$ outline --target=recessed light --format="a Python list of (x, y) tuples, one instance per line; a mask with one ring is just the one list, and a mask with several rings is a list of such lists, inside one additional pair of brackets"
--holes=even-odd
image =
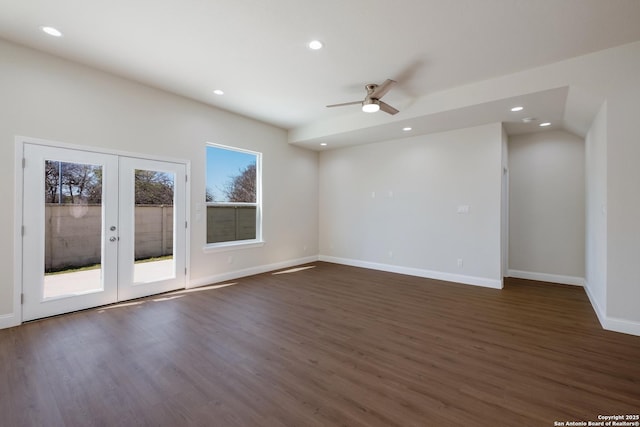
[(540, 123), (539, 126), (542, 127), (546, 127), (551, 125), (551, 123), (549, 122), (543, 122), (545, 123)]
[(308, 47), (313, 50), (318, 50), (322, 48), (323, 47), (323, 43), (318, 40), (311, 40), (313, 41), (309, 42)]
[(42, 31), (51, 36), (56, 37), (60, 37), (62, 36), (62, 32), (59, 30), (53, 27), (47, 26), (43, 26), (41, 27), (40, 27)]
[(320, 143), (321, 146), (326, 146), (329, 144), (325, 143)]
[(532, 117), (527, 117), (522, 119), (522, 122), (526, 123), (530, 123), (538, 120), (536, 119), (538, 118)]
[(224, 95), (224, 91), (220, 90), (221, 89), (217, 89), (213, 91), (214, 94), (219, 95)]
[(523, 110), (525, 108), (521, 106), (517, 106), (510, 109), (512, 110), (510, 111), (514, 112), (518, 112)]
[(410, 127), (404, 127), (402, 130), (406, 132), (408, 132), (412, 130), (412, 128)]

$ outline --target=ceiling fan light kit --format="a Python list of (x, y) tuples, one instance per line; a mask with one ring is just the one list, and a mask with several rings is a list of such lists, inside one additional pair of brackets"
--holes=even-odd
[(375, 99), (365, 99), (362, 103), (362, 110), (363, 112), (372, 113), (379, 111), (380, 109), (379, 101)]
[(399, 112), (399, 110), (380, 100), (397, 82), (388, 78), (385, 82), (380, 85), (374, 84), (367, 84), (365, 87), (367, 94), (363, 101), (357, 101), (338, 104), (327, 105), (328, 108), (342, 106), (361, 104), (363, 112), (372, 113), (381, 110), (389, 114), (393, 115)]

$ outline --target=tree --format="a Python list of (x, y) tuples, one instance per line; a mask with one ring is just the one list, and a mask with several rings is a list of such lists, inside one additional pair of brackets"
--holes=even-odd
[(45, 203), (58, 203), (59, 183), (59, 162), (47, 161), (45, 163)]
[(255, 203), (257, 191), (256, 186), (257, 182), (256, 177), (256, 163), (251, 163), (236, 176), (231, 178), (225, 185), (223, 192), (229, 202), (236, 202)]
[(214, 194), (212, 189), (210, 187), (206, 187), (205, 202), (209, 203), (211, 202), (215, 202)]
[[(102, 197), (102, 166), (52, 161), (45, 161), (45, 203), (79, 204), (100, 204)], [(162, 172), (143, 170), (135, 170), (135, 203), (149, 205), (173, 205), (174, 189), (173, 175)]]
[(95, 171), (101, 167), (92, 165), (72, 163), (62, 163), (62, 188), (68, 189), (64, 194), (67, 202), (73, 204), (77, 202), (84, 203), (88, 203), (90, 190), (99, 183)]
[(173, 177), (169, 174), (157, 171), (141, 170), (135, 170), (135, 205), (173, 205), (174, 189)]
[(75, 204), (79, 203), (88, 204), (99, 204), (101, 201), (102, 170), (100, 166), (85, 164), (58, 162), (59, 161), (45, 161), (45, 203), (65, 203)]

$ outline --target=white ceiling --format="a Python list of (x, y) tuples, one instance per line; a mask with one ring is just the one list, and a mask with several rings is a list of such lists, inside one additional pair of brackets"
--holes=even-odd
[[(327, 109), (324, 105), (363, 99), (364, 85), (394, 78), (400, 83), (383, 99), (401, 111), (416, 99), (438, 91), (523, 70), (626, 43), (640, 40), (640, 0), (360, 0), (233, 0), (0, 0), (0, 37), (108, 71), (162, 89), (291, 130), (357, 112), (358, 106)], [(456, 127), (482, 120), (502, 121), (502, 108), (512, 104), (507, 100), (439, 118)], [(567, 93), (561, 89), (542, 94), (531, 100), (549, 116), (562, 116)], [(367, 134), (378, 134), (385, 122), (382, 112), (374, 114), (367, 131), (329, 136), (343, 145), (365, 142)], [(54, 39), (38, 30), (43, 24), (59, 28), (65, 36)], [(326, 46), (317, 52), (306, 48), (311, 39), (320, 39)], [(226, 91), (224, 96), (213, 95), (214, 88)], [(515, 123), (507, 131), (523, 132)], [(414, 133), (422, 126), (413, 121)]]

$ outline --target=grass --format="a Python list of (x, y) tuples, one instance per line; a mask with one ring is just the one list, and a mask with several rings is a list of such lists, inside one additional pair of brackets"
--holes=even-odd
[[(101, 263), (83, 266), (73, 266), (54, 271), (45, 272), (45, 276), (78, 272), (85, 271), (93, 270), (101, 268)], [(167, 256), (153, 257), (143, 259), (135, 260), (134, 264), (153, 262), (167, 260), (174, 258), (172, 255), (165, 255)]]
[(168, 260), (173, 258), (173, 255), (165, 255), (167, 256), (153, 257), (143, 259), (135, 260), (135, 264), (141, 263), (154, 262), (159, 261)]
[(91, 265), (75, 267), (70, 267), (59, 270), (53, 271), (48, 271), (50, 272), (45, 271), (45, 276), (63, 274), (75, 272), (85, 271), (98, 269), (101, 268), (101, 264), (95, 264)]

